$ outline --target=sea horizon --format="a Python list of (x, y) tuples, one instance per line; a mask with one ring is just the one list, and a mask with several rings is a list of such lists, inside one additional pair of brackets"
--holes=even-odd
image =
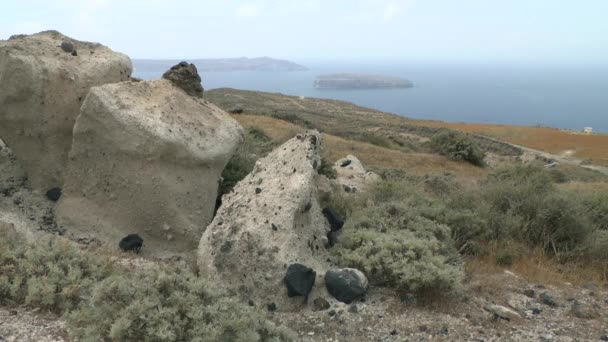
[[(294, 60), (310, 69), (306, 71), (246, 71), (206, 72), (201, 75), (204, 89), (228, 88), (279, 93), (287, 95), (340, 100), (351, 102), (358, 105), (414, 119), (452, 122), (549, 127), (577, 131), (582, 131), (584, 127), (592, 127), (595, 133), (608, 133), (608, 78), (608, 68), (595, 65), (583, 66), (479, 64), (401, 62), (380, 60), (342, 61), (324, 61), (308, 59)], [(318, 75), (338, 72), (349, 72), (393, 76), (408, 79), (414, 83), (414, 88), (398, 89), (317, 89), (313, 87), (314, 80)], [(159, 78), (177, 59), (164, 60), (154, 59), (133, 59), (135, 77), (146, 79)]]

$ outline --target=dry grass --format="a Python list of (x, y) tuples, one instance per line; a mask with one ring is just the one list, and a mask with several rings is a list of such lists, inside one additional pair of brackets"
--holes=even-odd
[[(326, 149), (326, 156), (332, 162), (351, 154), (359, 158), (366, 167), (391, 168), (403, 169), (412, 174), (424, 174), (434, 172), (449, 172), (455, 174), (460, 180), (472, 180), (482, 178), (488, 171), (464, 162), (453, 161), (439, 155), (422, 153), (407, 153), (357, 141), (348, 140), (324, 133), (323, 137)], [(246, 127), (254, 126), (261, 129), (275, 141), (283, 142), (306, 129), (285, 121), (266, 116), (241, 114), (232, 116), (241, 124)]]
[(563, 189), (576, 191), (593, 192), (608, 192), (608, 182), (568, 182), (557, 185)]
[[(608, 281), (604, 272), (600, 265), (593, 265), (586, 263), (576, 263), (572, 262), (564, 263), (559, 263), (556, 259), (549, 256), (541, 249), (521, 246), (523, 254), (516, 258), (511, 266), (505, 267), (497, 265), (496, 260), (496, 253), (492, 252), (485, 255), (471, 258), (466, 262), (465, 267), (466, 274), (469, 279), (481, 275), (502, 274), (506, 270), (511, 271), (531, 283), (546, 284), (558, 286), (563, 286), (566, 282), (575, 285), (580, 285), (591, 282), (604, 282)], [(496, 252), (499, 248), (489, 246), (488, 250)]]
[(566, 154), (571, 150), (574, 157), (585, 159), (592, 159), (594, 164), (608, 166), (608, 135), (601, 135), (599, 134), (589, 135), (566, 131), (553, 128), (486, 124), (462, 123), (451, 123), (435, 121), (415, 121), (416, 124), (433, 127), (440, 127), (454, 129), (474, 133), (478, 133), (489, 136), (515, 144), (560, 155)]

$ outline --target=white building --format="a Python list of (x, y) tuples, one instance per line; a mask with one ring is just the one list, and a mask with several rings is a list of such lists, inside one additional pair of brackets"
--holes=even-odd
[(592, 134), (593, 132), (593, 128), (591, 127), (584, 127), (583, 132), (587, 134)]

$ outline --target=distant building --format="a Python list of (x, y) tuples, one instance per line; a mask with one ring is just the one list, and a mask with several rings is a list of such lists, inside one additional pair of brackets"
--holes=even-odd
[(592, 134), (593, 132), (593, 128), (591, 127), (584, 127), (583, 132), (587, 134)]

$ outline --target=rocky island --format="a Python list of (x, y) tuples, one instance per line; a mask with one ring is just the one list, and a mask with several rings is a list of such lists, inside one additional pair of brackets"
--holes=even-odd
[(327, 74), (318, 76), (314, 83), (314, 87), (320, 89), (365, 89), (388, 88), (406, 88), (413, 87), (413, 83), (409, 80), (395, 77), (376, 75), (363, 74), (345, 73), (341, 73), (337, 74)]
[[(291, 61), (266, 57), (259, 57), (253, 58), (242, 57), (238, 58), (226, 58), (204, 59), (197, 59), (190, 61), (197, 66), (198, 71), (203, 72), (249, 71), (269, 71), (273, 72), (280, 71), (306, 71), (308, 68)], [(137, 59), (133, 61), (137, 69), (144, 72), (150, 70), (166, 69), (181, 61), (177, 60), (159, 60)]]

